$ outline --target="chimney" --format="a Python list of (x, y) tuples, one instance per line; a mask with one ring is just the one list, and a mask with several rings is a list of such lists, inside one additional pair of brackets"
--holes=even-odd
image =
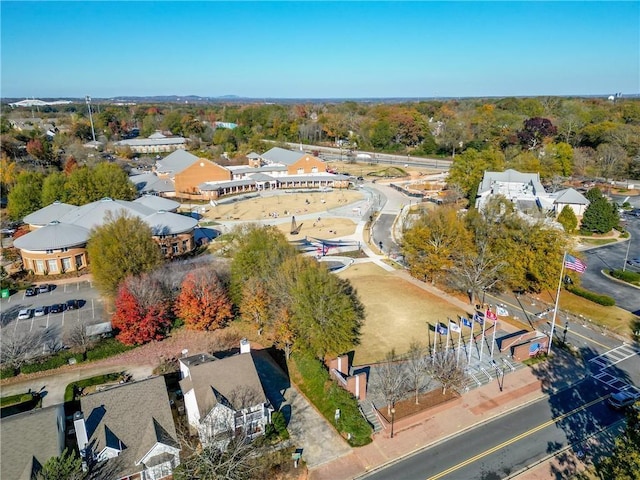
[(85, 450), (89, 444), (86, 426), (83, 414), (80, 410), (74, 414), (73, 419), (76, 438), (79, 452), (82, 459), (85, 460)]
[(240, 352), (241, 354), (246, 353), (250, 353), (250, 342), (245, 338), (243, 338), (240, 342)]

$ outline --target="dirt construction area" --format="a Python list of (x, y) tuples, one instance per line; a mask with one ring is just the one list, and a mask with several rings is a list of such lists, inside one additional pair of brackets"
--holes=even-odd
[(433, 334), (429, 332), (429, 324), (434, 325), (438, 322), (446, 323), (448, 318), (456, 319), (458, 315), (462, 315), (466, 313), (446, 301), (425, 291), (390, 272), (386, 271), (372, 263), (363, 263), (353, 265), (338, 275), (343, 278), (348, 279), (356, 289), (360, 299), (365, 306), (366, 318), (361, 333), (361, 343), (355, 349), (354, 366), (382, 361), (387, 353), (393, 348), (398, 355), (407, 352), (410, 344), (415, 340), (426, 346), (429, 338), (433, 339)]

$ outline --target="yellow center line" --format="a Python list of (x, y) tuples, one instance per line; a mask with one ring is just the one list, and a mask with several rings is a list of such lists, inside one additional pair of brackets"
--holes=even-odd
[(601, 401), (609, 395), (605, 395), (571, 411), (550, 420), (516, 436), (500, 444), (474, 456), (440, 473), (428, 478), (427, 480), (436, 480), (441, 478), (480, 459), (541, 430), (560, 421)]
[[(604, 348), (608, 350), (612, 348), (611, 346), (603, 344), (597, 341), (585, 336), (578, 333), (573, 330), (568, 330), (571, 334), (582, 338), (594, 344)], [(522, 306), (511, 303), (507, 301), (503, 303), (518, 310), (522, 310)], [(556, 328), (563, 328), (557, 321), (556, 323)], [(527, 314), (534, 315), (532, 312), (529, 312), (525, 310)], [(502, 300), (497, 298), (496, 298), (496, 300)]]

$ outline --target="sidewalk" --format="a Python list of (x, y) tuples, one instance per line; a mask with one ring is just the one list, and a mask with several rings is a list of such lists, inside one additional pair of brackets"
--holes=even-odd
[[(474, 427), (546, 396), (542, 391), (540, 378), (536, 377), (531, 368), (524, 368), (505, 375), (503, 391), (499, 391), (498, 385), (495, 381), (463, 394), (460, 398), (409, 418), (399, 420), (394, 423), (394, 436), (392, 440), (388, 431), (383, 431), (375, 435), (372, 444), (352, 450), (347, 456), (309, 470), (309, 480), (342, 480), (353, 479), (397, 461), (413, 453), (461, 434)], [(549, 472), (549, 465), (555, 460), (552, 458), (514, 478), (521, 480), (544, 480), (552, 478)]]

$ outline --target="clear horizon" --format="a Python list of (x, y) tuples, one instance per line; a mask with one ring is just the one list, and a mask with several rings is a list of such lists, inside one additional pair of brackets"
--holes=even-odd
[(640, 91), (640, 2), (302, 2), (1, 2), (1, 54), (0, 95), (4, 98), (106, 98), (136, 96), (186, 96), (215, 97), (234, 96), (253, 99), (340, 99), (547, 96), (637, 95)]

